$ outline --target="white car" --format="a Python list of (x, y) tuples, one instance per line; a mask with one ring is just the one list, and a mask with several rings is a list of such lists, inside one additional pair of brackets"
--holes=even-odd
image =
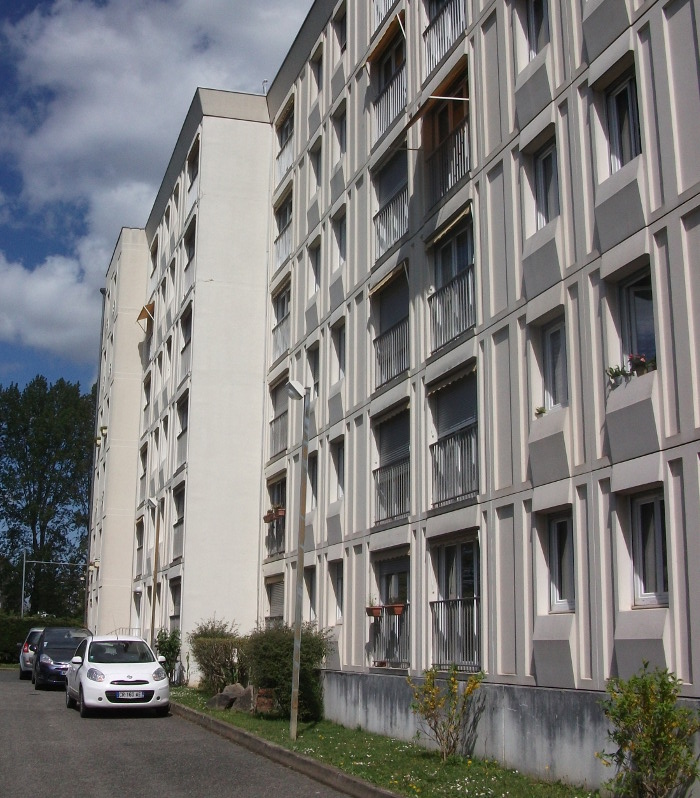
[(66, 707), (71, 708), (78, 706), (82, 717), (87, 717), (92, 709), (150, 708), (165, 716), (169, 710), (169, 678), (162, 665), (165, 661), (164, 657), (156, 657), (147, 642), (138, 637), (110, 635), (92, 637), (84, 639), (77, 648), (67, 671), (66, 692)]

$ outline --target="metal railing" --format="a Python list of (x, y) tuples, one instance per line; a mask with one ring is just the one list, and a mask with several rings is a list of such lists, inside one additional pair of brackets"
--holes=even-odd
[(433, 507), (449, 502), (474, 496), (478, 493), (478, 478), (477, 437), (478, 425), (475, 423), (443, 438), (430, 446), (432, 466)]
[(290, 221), (279, 234), (274, 243), (276, 268), (280, 266), (288, 259), (291, 254), (292, 244), (292, 225)]
[(478, 597), (430, 602), (432, 622), (432, 664), (440, 669), (447, 669), (454, 663), (459, 670), (469, 672), (478, 672), (482, 668), (481, 646), (480, 601)]
[(292, 135), (283, 145), (276, 159), (276, 179), (278, 184), (292, 165), (294, 157), (294, 136)]
[(375, 494), (375, 523), (408, 515), (410, 508), (410, 459), (407, 458), (378, 468), (374, 472)]
[(410, 667), (410, 605), (404, 605), (400, 615), (382, 606), (380, 616), (373, 618), (371, 628), (371, 641), (372, 661), (374, 666), (405, 668)]
[(409, 368), (409, 319), (407, 317), (374, 339), (375, 359), (375, 388), (379, 387)]
[(440, 144), (427, 160), (428, 171), (430, 178), (430, 197), (431, 205), (435, 204), (451, 190), (469, 171), (469, 130), (468, 117), (463, 122), (451, 132), (447, 138)]
[(404, 235), (408, 232), (408, 186), (404, 184), (380, 209), (374, 218), (376, 245), (376, 258), (380, 257), (386, 252)]
[(273, 328), (272, 333), (272, 354), (273, 362), (288, 351), (290, 340), (290, 315), (286, 314)]
[(270, 421), (270, 457), (273, 457), (286, 449), (287, 445), (288, 431), (288, 411), (284, 411)]
[(476, 322), (474, 270), (473, 264), (428, 297), (431, 328), (431, 351), (434, 352), (467, 330), (474, 327)]
[(267, 524), (266, 544), (267, 557), (271, 557), (279, 554), (283, 554), (285, 550), (285, 532), (286, 528), (285, 521), (285, 516), (274, 519), (272, 522)]
[(372, 32), (376, 31), (381, 25), (391, 9), (395, 4), (397, 0), (373, 0), (373, 23)]
[(394, 74), (383, 88), (381, 92), (373, 104), (373, 143), (376, 143), (397, 117), (401, 111), (405, 109), (407, 101), (407, 92), (406, 69), (405, 64), (396, 70)]
[(431, 21), (423, 34), (425, 53), (425, 71), (424, 78), (428, 77), (466, 28), (466, 17), (464, 7), (464, 0), (451, 0)]

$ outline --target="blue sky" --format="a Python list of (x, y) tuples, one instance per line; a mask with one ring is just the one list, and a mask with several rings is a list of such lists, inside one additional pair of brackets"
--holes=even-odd
[(121, 226), (143, 227), (191, 100), (197, 86), (261, 93), (263, 80), (271, 81), (311, 5), (311, 0), (148, 0), (14, 0), (0, 4), (0, 346), (0, 385), (24, 384), (40, 372), (52, 382), (61, 377), (79, 383), (86, 392), (96, 377), (101, 304), (99, 291)]

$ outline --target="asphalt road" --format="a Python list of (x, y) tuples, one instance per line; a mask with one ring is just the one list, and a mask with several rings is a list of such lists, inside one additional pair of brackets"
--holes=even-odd
[(0, 670), (0, 797), (5, 798), (24, 798), (28, 795), (43, 795), (49, 798), (128, 798), (146, 796), (221, 798), (269, 798), (274, 795), (284, 798), (341, 798), (342, 794), (289, 769), (271, 762), (177, 716), (158, 718), (142, 712), (105, 713), (81, 720), (78, 711), (66, 709), (63, 690), (36, 691), (30, 681), (19, 681), (17, 670)]

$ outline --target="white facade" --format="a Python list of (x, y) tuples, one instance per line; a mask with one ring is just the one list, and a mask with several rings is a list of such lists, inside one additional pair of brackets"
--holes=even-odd
[[(132, 624), (148, 632), (154, 533), (160, 513), (160, 590), (155, 627), (175, 624), (172, 587), (176, 587), (182, 630), (215, 613), (248, 630), (256, 620), (293, 620), (303, 403), (289, 400), (285, 383), (297, 379), (310, 390), (310, 452), (307, 484), (304, 617), (332, 630), (337, 646), (325, 672), (326, 714), (344, 723), (411, 738), (416, 727), (404, 678), (433, 665), (485, 671), (487, 709), (480, 722), (477, 752), (542, 775), (597, 785), (606, 774), (592, 754), (604, 746), (605, 727), (598, 703), (608, 677), (636, 673), (644, 659), (677, 672), (688, 699), (698, 699), (700, 601), (689, 587), (700, 538), (692, 521), (700, 512), (700, 354), (698, 350), (700, 173), (697, 0), (346, 0), (316, 0), (265, 99), (199, 91), (188, 117), (145, 232), (154, 262), (144, 302), (155, 318), (143, 358), (143, 391), (151, 385), (140, 437), (142, 480), (137, 502)], [(187, 453), (174, 441), (186, 400)], [(606, 370), (631, 364), (636, 372), (613, 382)], [(170, 378), (161, 381), (159, 365), (170, 350)], [(184, 265), (189, 250), (197, 267), (192, 278)]]

